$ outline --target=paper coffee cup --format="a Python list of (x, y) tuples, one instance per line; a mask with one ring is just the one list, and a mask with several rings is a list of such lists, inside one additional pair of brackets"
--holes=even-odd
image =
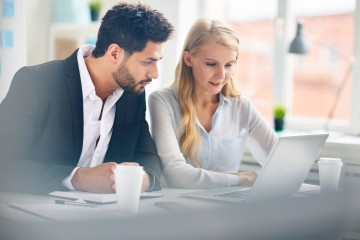
[(115, 180), (117, 203), (117, 207), (119, 211), (126, 213), (137, 213), (141, 191), (142, 184), (143, 180), (143, 177), (145, 173), (142, 166), (121, 165), (117, 164), (115, 171)]
[(339, 158), (320, 158), (318, 162), (319, 172), (320, 187), (321, 191), (325, 192), (330, 191), (335, 191), (338, 189), (338, 185), (340, 177), (341, 169), (343, 165), (343, 164)]

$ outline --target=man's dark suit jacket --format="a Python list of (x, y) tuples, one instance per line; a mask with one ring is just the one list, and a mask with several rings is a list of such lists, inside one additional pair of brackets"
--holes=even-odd
[[(0, 106), (0, 189), (5, 190), (35, 193), (44, 193), (65, 188), (61, 185), (62, 180), (68, 176), (77, 164), (81, 155), (83, 139), (83, 101), (81, 84), (76, 51), (68, 59), (49, 62), (35, 66), (21, 68), (15, 75), (7, 95), (2, 102)], [(161, 172), (161, 163), (154, 144), (149, 132), (149, 128), (145, 118), (146, 105), (145, 100), (145, 94), (135, 95), (125, 91), (116, 104), (116, 112), (112, 135), (105, 158), (104, 162), (137, 162), (156, 178), (155, 189), (160, 189), (159, 179)]]

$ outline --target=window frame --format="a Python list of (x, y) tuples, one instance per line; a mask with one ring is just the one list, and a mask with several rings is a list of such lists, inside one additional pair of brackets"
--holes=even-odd
[[(294, 33), (295, 21), (295, 17), (291, 8), (291, 1), (283, 0), (278, 0), (278, 12), (275, 31), (274, 64), (275, 62), (273, 81), (273, 99), (274, 103), (281, 103), (286, 104), (288, 108), (291, 108), (293, 88), (293, 79), (291, 74), (293, 71), (293, 60), (288, 52), (288, 46), (293, 36), (289, 33)], [(360, 56), (360, 4), (356, 1), (354, 24), (354, 52), (355, 62), (350, 80), (352, 85), (351, 108), (351, 114), (348, 122), (333, 120), (326, 126), (327, 120), (318, 118), (314, 119), (308, 118), (298, 118), (290, 116), (287, 117), (287, 128), (301, 130), (321, 130), (339, 131), (354, 135), (360, 135), (360, 108), (355, 104), (360, 102), (360, 67), (358, 63)]]

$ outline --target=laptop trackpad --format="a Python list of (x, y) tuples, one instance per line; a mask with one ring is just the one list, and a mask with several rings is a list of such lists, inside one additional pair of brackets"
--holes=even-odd
[(251, 188), (247, 189), (245, 189), (241, 190), (228, 192), (224, 193), (214, 194), (211, 196), (222, 197), (232, 198), (241, 199), (246, 199), (251, 190)]

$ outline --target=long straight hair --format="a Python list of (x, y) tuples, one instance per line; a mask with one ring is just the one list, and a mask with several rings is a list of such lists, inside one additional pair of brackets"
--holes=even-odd
[[(182, 152), (186, 157), (190, 158), (197, 167), (202, 167), (196, 156), (200, 142), (200, 135), (199, 130), (195, 123), (196, 114), (193, 96), (194, 92), (194, 79), (191, 67), (190, 67), (185, 64), (183, 55), (182, 55), (178, 63), (175, 74), (175, 81), (173, 85), (176, 88), (179, 100), (182, 117), (178, 127), (179, 127), (178, 131), (183, 131), (180, 140), (180, 148)], [(239, 40), (233, 30), (223, 22), (202, 18), (195, 22), (188, 34), (183, 49), (183, 53), (187, 51), (195, 55), (203, 46), (213, 42), (217, 43), (236, 51), (238, 57), (239, 49)], [(236, 89), (233, 77), (233, 75), (227, 84), (223, 86), (222, 93), (227, 97), (235, 97), (240, 95), (240, 92)]]

